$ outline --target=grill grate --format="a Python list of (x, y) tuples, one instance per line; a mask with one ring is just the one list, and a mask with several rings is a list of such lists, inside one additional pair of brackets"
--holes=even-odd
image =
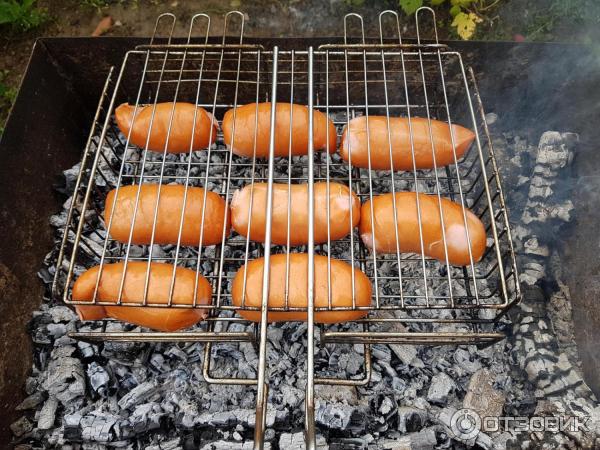
[[(190, 268), (207, 278), (213, 287), (213, 304), (201, 307), (211, 311), (200, 331), (169, 333), (133, 332), (128, 333), (100, 332), (72, 333), (73, 337), (95, 341), (206, 341), (203, 371), (207, 382), (254, 385), (258, 386), (255, 446), (262, 446), (268, 384), (265, 366), (267, 332), (266, 313), (267, 283), (263, 283), (263, 308), (232, 305), (231, 284), (236, 271), (250, 260), (263, 256), (300, 251), (309, 253), (309, 287), (314, 276), (312, 264), (315, 254), (346, 261), (364, 272), (374, 285), (372, 306), (333, 307), (315, 308), (309, 289), (306, 412), (307, 447), (314, 448), (314, 384), (366, 385), (371, 373), (370, 344), (395, 342), (416, 344), (489, 343), (503, 338), (494, 325), (520, 295), (507, 215), (492, 146), (473, 72), (465, 67), (460, 54), (439, 43), (434, 27), (434, 43), (423, 43), (419, 31), (420, 17), (434, 11), (422, 7), (417, 14), (417, 44), (402, 42), (397, 14), (388, 10), (379, 16), (380, 40), (365, 39), (362, 17), (353, 13), (345, 17), (343, 43), (324, 44), (317, 49), (288, 50), (243, 44), (244, 15), (238, 12), (227, 13), (221, 44), (209, 44), (210, 18), (202, 13), (193, 17), (185, 45), (171, 42), (176, 18), (169, 13), (159, 16), (151, 43), (127, 52), (119, 72), (110, 71), (83, 157), (69, 213), (53, 289), (55, 295), (72, 305), (71, 287), (78, 274), (93, 265), (137, 261), (159, 261)], [(317, 181), (334, 181), (349, 185), (363, 202), (379, 193), (409, 191), (450, 199), (473, 211), (485, 225), (489, 243), (481, 261), (460, 269), (424, 256), (409, 254), (380, 255), (365, 248), (356, 229), (346, 238), (315, 246), (309, 230), (309, 245), (297, 247), (270, 245), (271, 220), (267, 221), (266, 244), (255, 243), (239, 235), (222, 236), (221, 245), (200, 247), (140, 245), (115, 242), (109, 235), (112, 217), (102, 219), (107, 191), (131, 184), (150, 183), (205, 187), (220, 194), (229, 204), (236, 189), (255, 182), (297, 184), (308, 183), (309, 195)], [(475, 142), (463, 157), (449, 166), (408, 172), (390, 172), (353, 168), (336, 153), (311, 152), (306, 156), (273, 157), (273, 134), (270, 159), (236, 157), (226, 148), (221, 131), (210, 149), (179, 154), (154, 153), (130, 144), (130, 136), (121, 135), (112, 116), (116, 105), (124, 100), (137, 107), (175, 101), (196, 102), (220, 121), (227, 110), (248, 103), (268, 101), (299, 103), (321, 111), (333, 119), (339, 137), (347, 121), (359, 116), (418, 117), (462, 124), (476, 132)], [(364, 344), (364, 377), (357, 380), (317, 378), (314, 369), (314, 311), (368, 309), (368, 317), (349, 324), (321, 327), (320, 341)], [(223, 379), (211, 376), (211, 343), (253, 341), (260, 347), (257, 379)], [(234, 314), (240, 309), (261, 311), (263, 320), (252, 332), (229, 331), (229, 323), (246, 322)], [(148, 282), (141, 306), (197, 307), (188, 305), (154, 304), (147, 300)], [(234, 38), (230, 37), (232, 27), (240, 30)], [(268, 310), (298, 310), (287, 306)], [(166, 38), (158, 32), (167, 27)], [(312, 201), (308, 210), (314, 214)]]

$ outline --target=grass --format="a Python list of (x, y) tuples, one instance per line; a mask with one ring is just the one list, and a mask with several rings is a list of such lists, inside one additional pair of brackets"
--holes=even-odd
[(37, 0), (0, 0), (0, 26), (8, 27), (13, 31), (27, 31), (36, 28), (45, 23), (48, 19), (47, 11), (43, 8), (36, 6)]

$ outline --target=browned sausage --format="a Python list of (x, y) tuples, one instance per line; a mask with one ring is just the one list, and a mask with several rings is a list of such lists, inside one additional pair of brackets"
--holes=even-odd
[[(364, 168), (369, 168), (369, 149), (371, 156), (371, 169), (376, 170), (391, 170), (390, 153), (387, 119), (385, 116), (368, 116), (370, 150), (367, 145), (367, 119), (365, 115), (351, 120), (343, 130), (340, 152), (343, 159), (348, 161), (350, 154), (352, 166)], [(409, 122), (407, 118), (394, 117), (389, 119), (390, 123), (391, 144), (394, 170), (413, 170), (413, 160), (409, 126)], [(410, 121), (412, 129), (412, 143), (414, 147), (414, 161), (417, 169), (429, 169), (434, 167), (434, 161), (430, 131), (427, 119), (414, 117)], [(435, 150), (435, 162), (438, 168), (454, 163), (454, 155), (449, 126), (447, 122), (431, 120), (431, 133)], [(453, 130), (456, 158), (460, 159), (471, 144), (475, 136), (472, 131), (459, 125), (452, 124)]]
[[(179, 185), (162, 185), (160, 192), (160, 202), (158, 210), (154, 240), (154, 244), (177, 244), (185, 190), (185, 186)], [(229, 234), (230, 220), (225, 201), (216, 193), (210, 191), (206, 192), (206, 202), (202, 241), (203, 246), (214, 245), (222, 241), (224, 222), (226, 228), (225, 237)], [(132, 240), (133, 244), (150, 244), (155, 212), (157, 204), (158, 184), (142, 184), (141, 188)], [(110, 235), (116, 240), (128, 243), (136, 199), (138, 185), (121, 186), (118, 191), (117, 201), (110, 226)], [(197, 187), (188, 187), (181, 239), (181, 245), (192, 246), (200, 246), (200, 231), (204, 198), (204, 189)], [(111, 216), (116, 189), (109, 192), (107, 197), (104, 217), (107, 224)], [(225, 213), (228, 217), (225, 223)]]
[[(270, 120), (271, 102), (257, 104), (253, 103), (235, 108), (235, 134), (232, 138), (234, 121), (234, 109), (227, 111), (224, 117), (222, 125), (225, 143), (232, 148), (233, 153), (251, 158), (253, 157), (255, 136), (256, 136), (256, 156), (260, 158), (267, 158), (269, 154)], [(309, 115), (308, 108), (302, 105), (286, 103), (276, 103), (276, 112), (275, 156), (288, 156), (290, 145), (290, 111), (292, 115), (292, 122), (291, 133), (292, 137), (291, 148), (292, 155), (305, 155), (308, 151), (308, 127)], [(336, 130), (332, 121), (320, 111), (314, 110), (314, 150), (327, 149), (330, 153), (336, 150)]]
[[(442, 197), (441, 206), (449, 264), (463, 266), (470, 264), (469, 247), (463, 215), (462, 206)], [(399, 248), (401, 252), (421, 253), (421, 245), (416, 197), (415, 192), (396, 193), (396, 211)], [(437, 195), (419, 194), (424, 251), (425, 255), (446, 263), (439, 204)], [(373, 213), (375, 221), (375, 248), (378, 253), (397, 253), (393, 205), (393, 194), (390, 193), (373, 197)], [(480, 260), (486, 248), (486, 234), (484, 225), (475, 214), (466, 209), (470, 247), (474, 263)], [(361, 214), (360, 233), (363, 241), (367, 247), (373, 248), (373, 235), (371, 219), (371, 200), (363, 204)]]
[[(340, 239), (349, 234), (354, 227), (358, 225), (360, 218), (360, 202), (358, 198), (347, 186), (337, 183), (329, 183), (329, 196), (326, 182), (319, 182), (314, 184), (314, 197), (315, 201), (314, 210), (314, 243), (325, 243), (328, 239), (328, 228), (327, 201), (329, 197), (329, 231), (331, 240)], [(273, 244), (287, 245), (288, 213), (288, 195), (291, 195), (290, 222), (290, 246), (308, 244), (308, 184), (294, 184), (291, 188), (291, 194), (287, 184), (273, 184), (273, 191), (272, 228), (271, 237)], [(267, 183), (255, 183), (235, 192), (231, 204), (232, 226), (242, 236), (247, 236), (250, 201), (252, 197), (252, 211), (250, 233), (250, 240), (264, 242), (265, 232), (267, 193)], [(350, 219), (350, 205), (352, 205), (352, 226)]]
[[(352, 300), (351, 277), (354, 270), (355, 284), (355, 305), (361, 307), (371, 306), (371, 284), (367, 276), (359, 270), (342, 261), (331, 259), (331, 295), (332, 307), (353, 307)], [(289, 278), (288, 308), (307, 308), (307, 283), (308, 255), (303, 253), (290, 253), (288, 280)], [(286, 254), (271, 255), (270, 267), (269, 308), (285, 308), (286, 276)], [(247, 272), (244, 307), (261, 307), (264, 258), (260, 258), (247, 263)], [(328, 261), (326, 256), (315, 255), (314, 262), (315, 281), (314, 302), (315, 308), (328, 308)], [(344, 310), (340, 311), (315, 311), (315, 321), (319, 323), (337, 323), (360, 319), (367, 316), (368, 310)], [(307, 321), (307, 311), (273, 311), (268, 313), (268, 322), (285, 321)], [(232, 287), (233, 304), (241, 307), (244, 285), (245, 265), (236, 274)], [(239, 309), (238, 313), (247, 320), (260, 321), (261, 311)]]
[[(81, 320), (97, 320), (108, 317), (161, 331), (175, 331), (191, 326), (206, 317), (207, 309), (193, 308), (145, 306), (75, 305)], [(173, 276), (173, 265), (162, 263), (151, 263), (147, 300), (147, 305), (167, 305)], [(147, 263), (139, 261), (128, 261), (122, 296), (122, 305), (142, 303), (146, 278)], [(123, 274), (124, 263), (104, 264), (97, 293), (96, 301), (100, 302), (117, 303), (120, 285)], [(193, 305), (196, 282), (196, 271), (177, 266), (175, 274), (175, 281), (171, 305)], [(75, 282), (72, 293), (72, 301), (93, 302), (99, 267), (95, 266), (82, 274)], [(212, 288), (209, 282), (201, 275), (197, 276), (196, 305), (207, 305), (211, 303)]]
[[(177, 102), (174, 110), (170, 133), (168, 133), (173, 107), (172, 101), (156, 105), (150, 138), (148, 142), (148, 150), (163, 152), (166, 146), (169, 153), (181, 153), (190, 151), (190, 145), (192, 150), (199, 150), (207, 148), (209, 144), (215, 142), (218, 124), (206, 110), (191, 103)], [(154, 105), (138, 106), (134, 122), (133, 117), (135, 106), (124, 103), (115, 109), (115, 117), (119, 128), (125, 137), (128, 137), (133, 120), (133, 129), (130, 136), (130, 143), (145, 149)]]

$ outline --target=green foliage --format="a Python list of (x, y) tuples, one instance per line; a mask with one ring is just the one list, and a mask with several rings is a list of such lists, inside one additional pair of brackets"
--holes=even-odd
[(408, 15), (410, 15), (414, 13), (422, 6), (423, 6), (423, 0), (399, 0), (400, 7), (401, 7), (404, 12)]
[(20, 31), (27, 31), (39, 26), (48, 20), (48, 16), (46, 10), (35, 5), (36, 0), (0, 0), (0, 25), (5, 25)]
[[(463, 39), (467, 40), (471, 38), (475, 32), (478, 23), (483, 21), (483, 12), (497, 5), (502, 0), (428, 0), (427, 5), (433, 7), (446, 8), (452, 18), (451, 27), (454, 27), (456, 33)], [(425, 5), (426, 0), (398, 0), (400, 8), (408, 15), (412, 15), (421, 7)]]

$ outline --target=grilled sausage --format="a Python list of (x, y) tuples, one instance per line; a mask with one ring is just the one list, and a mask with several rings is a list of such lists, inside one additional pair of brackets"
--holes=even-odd
[[(352, 270), (354, 270), (355, 306), (368, 307), (371, 303), (371, 284), (367, 276), (359, 270), (342, 261), (331, 259), (331, 297), (332, 307), (352, 308)], [(242, 297), (244, 290), (244, 274), (247, 270), (244, 307), (261, 307), (264, 258), (260, 258), (250, 262), (238, 271), (233, 281), (232, 290), (233, 305), (242, 306)], [(308, 255), (303, 253), (291, 253), (289, 257), (289, 271), (287, 277), (289, 281), (288, 308), (307, 308), (307, 285)], [(286, 280), (286, 254), (271, 255), (270, 264), (270, 282), (268, 303), (270, 308), (285, 307)], [(328, 260), (326, 256), (315, 255), (314, 262), (315, 283), (314, 300), (315, 308), (328, 308), (329, 289), (328, 276)], [(319, 323), (337, 323), (365, 318), (367, 310), (350, 310), (338, 311), (315, 311), (315, 321)], [(307, 311), (273, 311), (268, 313), (268, 322), (285, 321), (307, 321)], [(243, 318), (256, 322), (260, 321), (261, 310), (247, 310), (243, 308), (237, 311)]]
[[(200, 244), (200, 231), (204, 199), (204, 188), (188, 187), (181, 236), (181, 245), (196, 246), (206, 246), (221, 243), (225, 223), (225, 236), (229, 234), (230, 220), (226, 202), (217, 194), (210, 191), (206, 192), (206, 198), (202, 242)], [(154, 240), (154, 244), (177, 244), (181, 220), (182, 207), (184, 203), (185, 185), (161, 185)], [(109, 231), (114, 240), (128, 243), (138, 189), (138, 185), (121, 186), (116, 195), (116, 190), (110, 191), (107, 197), (104, 218), (108, 225), (113, 209), (114, 196), (118, 195)], [(133, 244), (149, 244), (151, 240), (159, 185), (142, 183), (132, 238)]]
[[(174, 153), (190, 152), (190, 145), (192, 150), (200, 150), (205, 148), (216, 139), (218, 124), (206, 110), (191, 103), (177, 102), (171, 119), (173, 108), (173, 102), (157, 103), (152, 122), (151, 132), (147, 148), (152, 151), (163, 152), (166, 146), (167, 152)], [(138, 106), (135, 119), (133, 120), (135, 107), (125, 103), (116, 108), (115, 113), (117, 124), (124, 136), (128, 137), (133, 121), (133, 129), (130, 136), (130, 142), (143, 149), (145, 149), (154, 105)], [(172, 121), (170, 133), (168, 132), (170, 123)]]
[[(160, 331), (175, 331), (191, 326), (206, 317), (207, 309), (190, 307), (186, 308), (153, 306), (123, 306), (129, 304), (142, 304), (146, 279), (147, 263), (139, 261), (128, 261), (120, 306), (100, 305), (75, 305), (81, 320), (97, 320), (108, 317)], [(151, 263), (146, 305), (167, 305), (173, 277), (173, 265), (162, 263)], [(97, 292), (96, 302), (117, 303), (124, 265), (123, 263), (104, 264)], [(192, 270), (177, 266), (171, 305), (193, 305), (197, 273)], [(93, 302), (99, 267), (95, 266), (84, 273), (76, 280), (72, 292), (72, 301)], [(212, 291), (210, 283), (201, 275), (197, 276), (196, 305), (207, 305), (211, 303)]]
[[(463, 266), (471, 264), (469, 253), (469, 239), (473, 263), (480, 260), (486, 248), (486, 236), (485, 227), (478, 217), (469, 210), (465, 210), (468, 226), (468, 239), (464, 222), (462, 206), (442, 197), (441, 208), (443, 215), (443, 224), (448, 254), (448, 262), (452, 265)], [(403, 252), (421, 253), (421, 243), (419, 229), (419, 216), (417, 211), (416, 192), (396, 192), (396, 210), (399, 250)], [(438, 197), (433, 195), (419, 194), (424, 255), (446, 262)], [(393, 205), (393, 194), (389, 193), (373, 197), (373, 214), (375, 222), (375, 248), (378, 253), (397, 253)], [(373, 232), (371, 218), (371, 201), (369, 200), (362, 205), (359, 232), (366, 247), (373, 248)]]
[[(348, 162), (350, 155), (352, 167), (369, 168), (369, 149), (371, 156), (371, 169), (376, 170), (388, 170), (392, 168), (390, 158), (390, 150), (387, 120), (386, 116), (368, 116), (370, 150), (367, 145), (367, 119), (365, 115), (351, 120), (343, 130), (340, 152), (343, 159)], [(409, 119), (405, 118), (396, 117), (389, 118), (393, 166), (393, 170), (414, 170), (409, 125)], [(427, 118), (410, 118), (412, 130), (412, 144), (414, 148), (414, 162), (417, 169), (429, 169), (434, 167), (434, 159), (429, 127)], [(431, 119), (431, 133), (435, 150), (435, 164), (440, 167), (454, 163), (454, 153), (448, 123)], [(456, 158), (460, 159), (471, 144), (475, 136), (472, 131), (459, 125), (452, 124), (453, 130)]]
[[(340, 239), (349, 234), (354, 227), (358, 225), (360, 218), (360, 202), (358, 198), (347, 186), (337, 183), (329, 183), (329, 197), (327, 191), (327, 182), (314, 183), (314, 243), (325, 243), (328, 239), (328, 197), (329, 199), (329, 224), (330, 240)], [(272, 228), (271, 237), (272, 243), (280, 245), (287, 245), (288, 213), (288, 194), (291, 199), (291, 205), (289, 209), (290, 225), (290, 246), (301, 245), (308, 243), (308, 184), (296, 184), (291, 186), (291, 193), (287, 184), (273, 184), (273, 191)], [(232, 226), (240, 235), (247, 236), (248, 230), (249, 210), (252, 198), (252, 208), (250, 220), (250, 240), (264, 242), (265, 232), (267, 193), (267, 183), (255, 183), (235, 192), (231, 204)], [(350, 219), (350, 206), (352, 210), (352, 225)]]
[[(225, 143), (230, 146), (235, 154), (252, 158), (254, 153), (254, 141), (256, 135), (256, 156), (260, 158), (268, 158), (269, 154), (270, 120), (271, 102), (249, 104), (232, 109), (226, 112), (222, 125)], [(275, 156), (288, 156), (290, 145), (290, 114), (292, 123), (291, 132), (292, 136), (291, 147), (291, 155), (305, 155), (308, 151), (308, 127), (309, 115), (308, 108), (302, 105), (286, 103), (277, 103), (276, 108)], [(324, 114), (314, 109), (314, 134), (314, 150), (327, 149), (330, 153), (336, 150), (336, 130), (332, 121)], [(234, 111), (235, 113), (235, 132), (234, 128)]]

